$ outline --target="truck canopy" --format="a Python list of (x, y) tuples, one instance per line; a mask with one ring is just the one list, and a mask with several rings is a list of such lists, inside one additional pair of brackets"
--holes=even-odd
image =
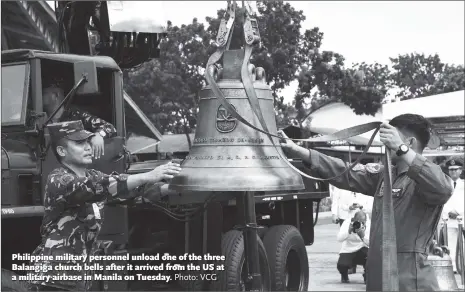
[(88, 56), (68, 54), (63, 54), (51, 52), (35, 50), (23, 49), (16, 49), (12, 50), (2, 51), (2, 63), (8, 63), (22, 61), (26, 61), (32, 59), (41, 59), (68, 63), (72, 64), (85, 61), (90, 61), (94, 62), (97, 68), (102, 68), (109, 69), (115, 71), (122, 71), (117, 64), (112, 58), (105, 56)]
[[(331, 134), (337, 131), (353, 126), (375, 121), (380, 121), (389, 120), (398, 115), (408, 113), (421, 115), (430, 120), (437, 135), (440, 138), (442, 146), (464, 146), (464, 110), (465, 90), (453, 92), (384, 104), (381, 109), (374, 116), (366, 115), (356, 115), (350, 107), (340, 102), (328, 104), (312, 113), (309, 118), (310, 122), (309, 129), (313, 132), (321, 134)], [(347, 139), (347, 141), (354, 145), (366, 145), (374, 131), (371, 131), (361, 135)], [(379, 139), (379, 133), (373, 141), (373, 146), (383, 146)], [(333, 117), (340, 117), (336, 119)]]

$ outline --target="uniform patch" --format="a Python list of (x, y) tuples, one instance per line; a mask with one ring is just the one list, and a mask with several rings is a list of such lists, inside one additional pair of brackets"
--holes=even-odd
[(399, 188), (401, 189), (392, 189), (392, 196), (395, 197), (400, 197), (401, 193), (402, 195), (402, 190), (404, 189)]
[(363, 171), (365, 170), (365, 166), (362, 164), (359, 163), (355, 165), (352, 169), (354, 171)]
[(74, 176), (71, 174), (66, 173), (64, 174), (60, 177), (60, 183), (64, 185), (66, 185), (73, 181), (74, 180)]
[(380, 164), (374, 163), (369, 163), (365, 165), (365, 170), (366, 168), (367, 172), (374, 174), (380, 173), (382, 169)]

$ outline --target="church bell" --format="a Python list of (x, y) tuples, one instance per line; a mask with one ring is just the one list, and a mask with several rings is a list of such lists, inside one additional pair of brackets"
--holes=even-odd
[(454, 275), (452, 264), (452, 260), (447, 251), (433, 243), (434, 247), (433, 246), (432, 251), (428, 256), (426, 262), (434, 268), (436, 275), (440, 291), (459, 291), (458, 285)]
[[(238, 121), (222, 106), (208, 84), (200, 92), (199, 110), (195, 137), (188, 155), (181, 165), (182, 171), (172, 179), (169, 188), (176, 191), (264, 191), (297, 190), (304, 189), (302, 177), (284, 162), (285, 157), (279, 144), (279, 139), (273, 137), (276, 149), (273, 145), (267, 135), (259, 132)], [(232, 50), (224, 52), (222, 69), (211, 68), (215, 81), (227, 100), (243, 118), (255, 126), (261, 128), (260, 124), (252, 109), (241, 79), (241, 68), (244, 57), (244, 50)], [(267, 127), (271, 134), (277, 135), (273, 96), (270, 88), (266, 83), (264, 68), (256, 68), (249, 63), (249, 71)]]

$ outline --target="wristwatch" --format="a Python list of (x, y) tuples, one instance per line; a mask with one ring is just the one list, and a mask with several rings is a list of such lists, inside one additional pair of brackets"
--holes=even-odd
[(106, 134), (107, 133), (103, 130), (101, 130), (97, 133), (103, 138), (105, 138)]
[(397, 157), (398, 156), (401, 156), (405, 154), (409, 151), (409, 147), (407, 145), (403, 144), (401, 144), (396, 152)]

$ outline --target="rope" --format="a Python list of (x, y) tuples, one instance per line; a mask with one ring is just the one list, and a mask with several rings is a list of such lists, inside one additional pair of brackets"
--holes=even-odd
[[(221, 59), (225, 51), (224, 38), (217, 51), (209, 58), (207, 65), (206, 78), (208, 83), (218, 99), (223, 106), (234, 118), (253, 129), (267, 135), (282, 160), (291, 168), (302, 176), (313, 180), (322, 181), (326, 181), (334, 179), (343, 175), (357, 165), (366, 154), (380, 128), (380, 122), (373, 122), (356, 126), (342, 130), (330, 135), (325, 135), (317, 138), (301, 139), (287, 139), (296, 141), (315, 142), (324, 142), (336, 140), (344, 140), (348, 138), (362, 134), (371, 130), (375, 130), (370, 139), (367, 146), (357, 160), (348, 167), (340, 174), (334, 177), (324, 179), (313, 177), (302, 172), (292, 165), (283, 155), (281, 147), (277, 146), (273, 138), (285, 139), (284, 138), (270, 133), (265, 122), (248, 70), (248, 63), (253, 49), (252, 45), (260, 41), (260, 37), (253, 31), (250, 18), (246, 11), (244, 26), (245, 45), (244, 52), (244, 58), (241, 70), (241, 79), (252, 109), (259, 121), (262, 129), (259, 128), (245, 120), (226, 99), (208, 69)], [(397, 260), (396, 234), (395, 230), (394, 211), (392, 199), (392, 184), (391, 163), (388, 150), (386, 150), (384, 160), (384, 190), (382, 214), (382, 285), (383, 291), (399, 291)], [(229, 27), (227, 33), (221, 30), (222, 35), (230, 35), (231, 30)]]

